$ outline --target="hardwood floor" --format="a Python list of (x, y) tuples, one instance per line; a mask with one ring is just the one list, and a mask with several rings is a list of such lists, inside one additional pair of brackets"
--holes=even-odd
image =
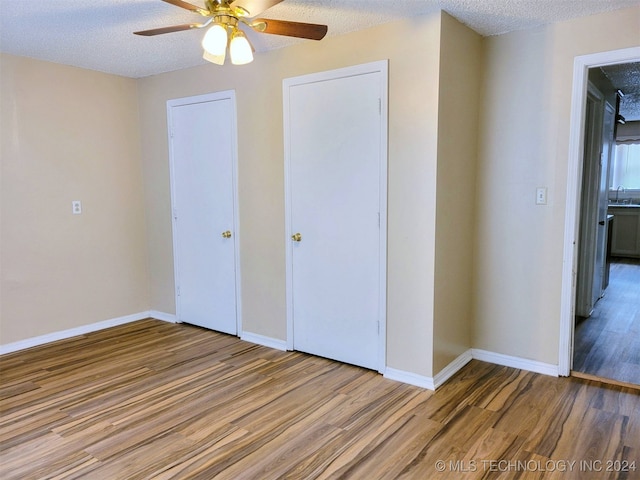
[(611, 266), (610, 282), (604, 297), (597, 302), (592, 316), (581, 321), (576, 325), (574, 340), (574, 362), (573, 367), (575, 371), (624, 382), (640, 385), (640, 259), (619, 259)]
[(408, 479), (459, 478), (640, 479), (640, 391), (573, 378), (554, 378), (473, 360), (435, 393), (386, 379), (374, 372), (296, 352), (282, 352), (244, 342), (239, 339), (190, 326), (145, 320), (0, 357), (0, 478), (5, 479), (272, 479)]

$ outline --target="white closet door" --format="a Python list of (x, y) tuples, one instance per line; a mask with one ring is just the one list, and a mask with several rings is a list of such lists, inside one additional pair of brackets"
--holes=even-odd
[(386, 214), (386, 147), (386, 119), (382, 118), (383, 99), (386, 106), (386, 72), (378, 71), (353, 74), (337, 71), (336, 76), (323, 79), (303, 78), (301, 82), (285, 84), (286, 106), (287, 190), (289, 237), (289, 295), (294, 349), (373, 369), (381, 369), (381, 324), (383, 320), (385, 299), (384, 260), (386, 256), (382, 216)]
[(168, 101), (168, 114), (170, 134), (170, 152), (172, 176), (172, 193), (174, 220), (174, 251), (178, 320), (234, 335), (238, 332), (237, 252), (235, 208), (235, 167), (237, 152), (235, 112), (235, 98), (232, 91), (218, 94)]

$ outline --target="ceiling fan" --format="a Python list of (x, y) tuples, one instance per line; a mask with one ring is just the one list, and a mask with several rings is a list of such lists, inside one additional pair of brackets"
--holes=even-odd
[(260, 18), (254, 17), (284, 0), (205, 0), (205, 9), (182, 0), (161, 0), (167, 3), (189, 10), (208, 18), (205, 22), (176, 25), (134, 32), (134, 34), (144, 36), (151, 36), (186, 30), (205, 28), (211, 26), (207, 31), (202, 41), (204, 51), (203, 58), (213, 63), (224, 65), (227, 49), (233, 64), (238, 65), (249, 63), (253, 60), (253, 49), (244, 33), (239, 27), (240, 22), (258, 32), (279, 35), (316, 40), (321, 40), (326, 35), (328, 27), (324, 25)]

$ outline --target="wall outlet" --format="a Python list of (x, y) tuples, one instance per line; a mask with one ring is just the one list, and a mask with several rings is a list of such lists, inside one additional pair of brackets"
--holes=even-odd
[(540, 187), (536, 189), (536, 204), (539, 205), (546, 205), (547, 203), (547, 188), (545, 187)]
[(77, 200), (73, 201), (72, 202), (72, 212), (74, 215), (78, 215), (82, 213), (82, 210), (81, 201)]

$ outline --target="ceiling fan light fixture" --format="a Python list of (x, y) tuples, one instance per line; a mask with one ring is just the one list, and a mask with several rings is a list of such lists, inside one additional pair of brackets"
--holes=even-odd
[(202, 46), (207, 53), (213, 56), (222, 56), (224, 58), (228, 41), (227, 30), (223, 24), (215, 23), (206, 33), (202, 41)]
[(196, 29), (204, 29), (209, 27), (202, 39), (203, 57), (207, 61), (223, 66), (228, 52), (233, 65), (242, 65), (252, 62), (254, 50), (244, 32), (238, 28), (239, 23), (243, 23), (255, 32), (314, 40), (321, 40), (327, 33), (327, 25), (271, 19), (254, 18), (259, 14), (283, 1), (284, 0), (199, 0), (205, 4), (205, 8), (195, 5), (184, 0), (161, 0), (165, 2), (208, 18), (204, 23), (191, 23), (133, 32), (145, 37)]
[(253, 61), (253, 55), (252, 48), (248, 40), (242, 31), (238, 29), (235, 29), (232, 35), (229, 47), (232, 65), (242, 65), (247, 64)]

